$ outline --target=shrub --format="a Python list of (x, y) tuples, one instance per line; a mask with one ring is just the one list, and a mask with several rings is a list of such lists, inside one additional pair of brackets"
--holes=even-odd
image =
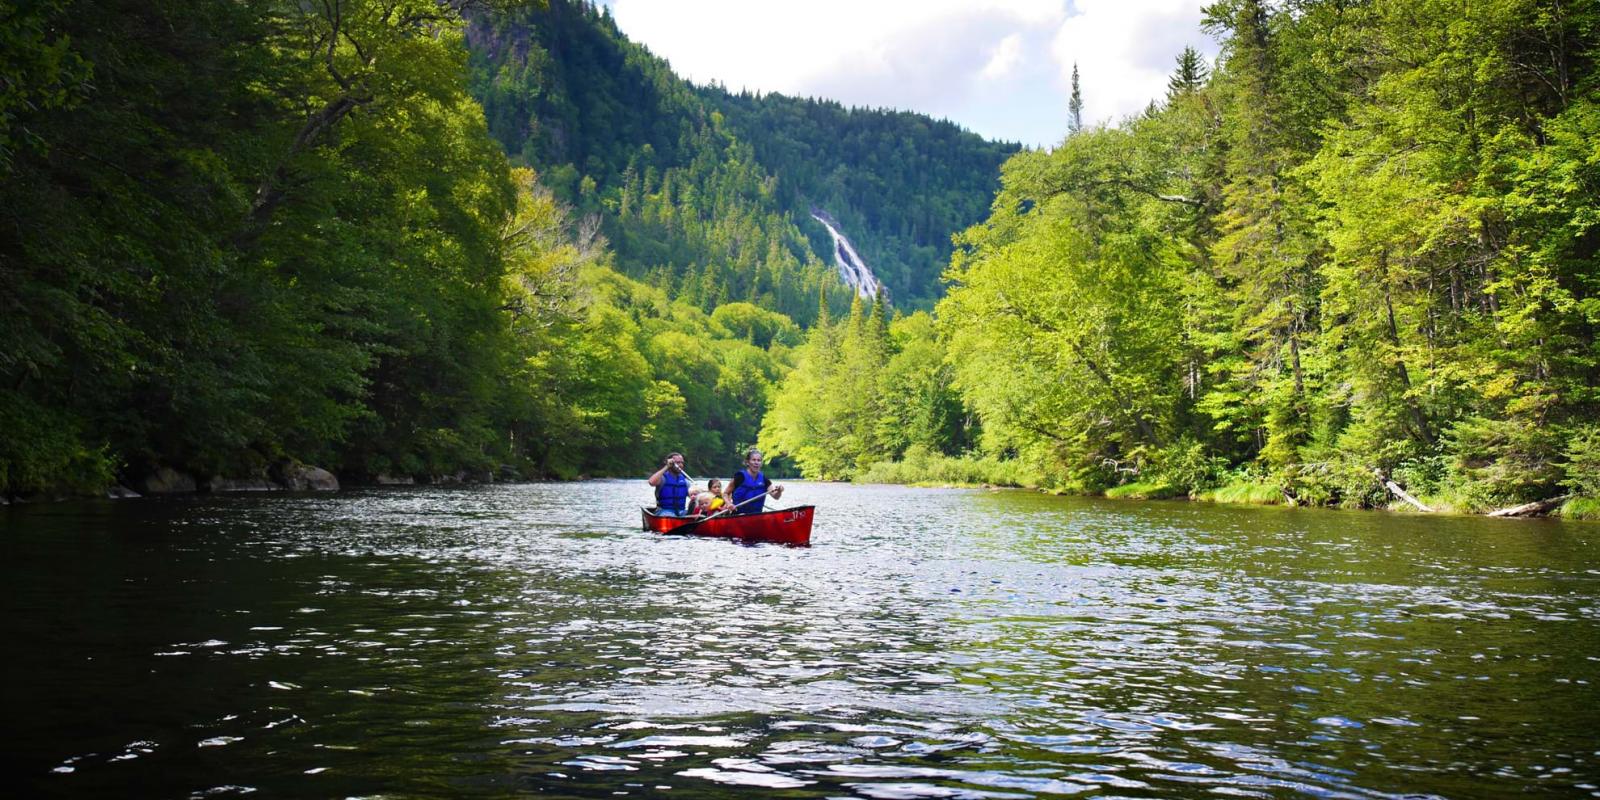
[(855, 476), (854, 481), (865, 483), (923, 484), (957, 486), (995, 485), (1027, 487), (1045, 486), (1044, 478), (1020, 460), (975, 455), (948, 456), (937, 453), (922, 445), (911, 445), (899, 461), (876, 461)]
[(62, 490), (77, 494), (99, 494), (113, 482), (113, 467), (106, 447), (92, 447), (85, 443), (76, 420), (58, 409), (45, 407), (13, 395), (0, 396), (0, 465), (0, 495), (13, 495)]
[(1226, 468), (1226, 460), (1211, 453), (1205, 445), (1185, 438), (1157, 453), (1153, 467), (1156, 478), (1148, 479), (1150, 483), (1167, 483), (1178, 493), (1193, 495), (1217, 485)]
[(1571, 439), (1565, 452), (1564, 475), (1561, 484), (1572, 492), (1587, 498), (1600, 499), (1600, 426), (1590, 425), (1579, 429)]
[(1440, 491), (1446, 487), (1449, 474), (1449, 466), (1445, 457), (1438, 454), (1404, 459), (1392, 472), (1391, 478), (1415, 495), (1432, 494)]
[(1478, 505), (1487, 506), (1510, 502), (1525, 501), (1549, 496), (1562, 476), (1557, 462), (1561, 449), (1561, 430), (1553, 426), (1540, 425), (1526, 419), (1496, 420), (1475, 416), (1457, 423), (1450, 432), (1452, 449), (1456, 454), (1456, 471), (1460, 478), (1460, 492)]

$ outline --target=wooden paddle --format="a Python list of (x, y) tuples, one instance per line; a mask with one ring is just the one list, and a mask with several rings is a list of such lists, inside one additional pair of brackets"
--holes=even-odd
[(712, 519), (729, 513), (746, 504), (767, 496), (771, 490), (769, 490), (758, 495), (749, 498), (736, 504), (725, 507), (710, 515), (689, 524), (672, 529), (669, 533), (682, 533)]

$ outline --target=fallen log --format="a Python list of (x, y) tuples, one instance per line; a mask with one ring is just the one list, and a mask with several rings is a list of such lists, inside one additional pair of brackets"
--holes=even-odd
[(1494, 517), (1513, 517), (1544, 513), (1558, 506), (1570, 498), (1570, 493), (1545, 500), (1532, 502), (1516, 506), (1504, 508), (1490, 512), (1485, 516)]
[(1387, 478), (1378, 470), (1374, 470), (1374, 474), (1392, 494), (1421, 511), (1427, 513), (1433, 513), (1434, 509), (1424, 504), (1407, 492), (1395, 482)]

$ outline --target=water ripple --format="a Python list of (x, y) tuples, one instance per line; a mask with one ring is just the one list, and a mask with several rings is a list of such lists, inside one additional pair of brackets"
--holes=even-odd
[(1021, 493), (796, 483), (786, 497), (819, 504), (813, 547), (802, 549), (646, 534), (636, 529), (640, 482), (595, 482), (196, 500), (5, 513), (26, 523), (8, 541), (6, 618), (15, 657), (7, 704), (19, 709), (29, 795), (112, 793), (134, 783), (159, 796), (244, 793), (456, 796), (654, 794), (979, 798), (1071, 795), (1376, 798), (1600, 793), (1593, 730), (1600, 729), (1600, 549), (1592, 526), (1076, 500)]

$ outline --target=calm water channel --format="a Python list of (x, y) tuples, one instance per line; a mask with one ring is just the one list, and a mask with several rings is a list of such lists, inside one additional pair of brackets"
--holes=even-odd
[(41, 505), (0, 509), (7, 796), (560, 796), (964, 798), (1083, 797), (1407, 797), (1600, 796), (1600, 525), (1083, 500), (1023, 493), (794, 484), (785, 500), (819, 505), (811, 549), (656, 536), (638, 531), (637, 507), (649, 490), (637, 481)]

